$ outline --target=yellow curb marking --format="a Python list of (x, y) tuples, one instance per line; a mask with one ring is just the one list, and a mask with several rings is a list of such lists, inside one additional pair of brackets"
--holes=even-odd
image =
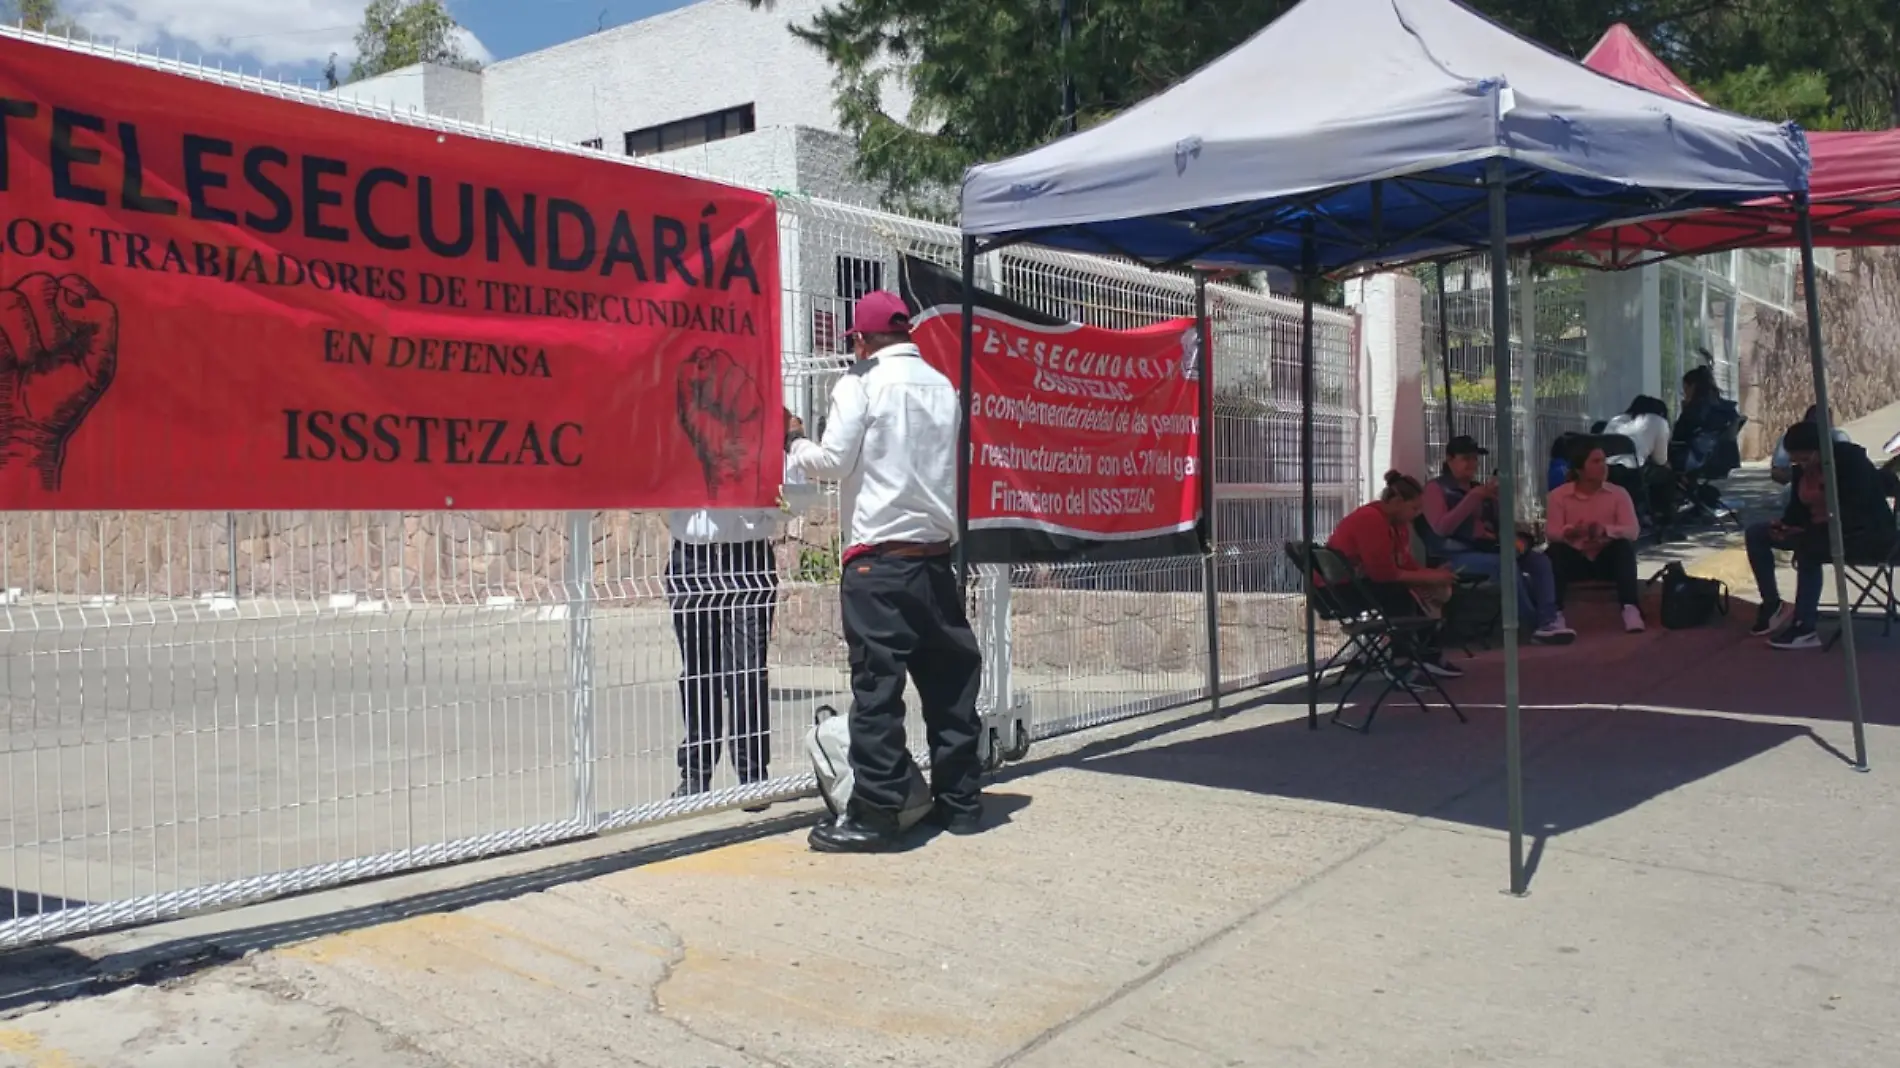
[(25, 1058), (28, 1068), (84, 1068), (81, 1062), (63, 1051), (46, 1046), (40, 1037), (26, 1030), (15, 1028), (0, 1028), (0, 1053), (18, 1054)]

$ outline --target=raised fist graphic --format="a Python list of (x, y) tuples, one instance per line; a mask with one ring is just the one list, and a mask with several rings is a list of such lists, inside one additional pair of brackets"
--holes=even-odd
[(115, 379), (119, 333), (119, 311), (83, 276), (33, 273), (0, 291), (0, 468), (25, 463), (38, 472), (44, 490), (58, 491), (68, 442)]
[(680, 363), (676, 378), (676, 407), (680, 424), (698, 456), (710, 497), (717, 501), (722, 488), (743, 478), (747, 458), (759, 436), (754, 426), (762, 416), (764, 406), (757, 385), (750, 373), (725, 350), (699, 347)]

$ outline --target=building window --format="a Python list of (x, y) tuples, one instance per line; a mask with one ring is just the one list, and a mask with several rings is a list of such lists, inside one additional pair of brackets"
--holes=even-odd
[(750, 103), (740, 106), (625, 133), (625, 153), (630, 156), (642, 156), (692, 147), (754, 132), (756, 128), (754, 105)]
[(882, 279), (883, 263), (875, 260), (839, 255), (836, 259), (835, 295), (841, 299), (843, 327), (846, 333), (853, 328), (854, 304), (860, 297), (883, 288)]
[(580, 147), (598, 150), (604, 147), (604, 138), (594, 138), (580, 142)]

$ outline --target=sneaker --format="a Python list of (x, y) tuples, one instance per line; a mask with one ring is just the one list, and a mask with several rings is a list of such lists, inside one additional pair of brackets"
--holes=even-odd
[(1791, 623), (1794, 610), (1792, 604), (1785, 602), (1777, 602), (1773, 604), (1763, 604), (1758, 610), (1755, 622), (1749, 634), (1759, 637), (1779, 634)]
[(1435, 661), (1422, 661), (1418, 666), (1427, 672), (1440, 678), (1459, 678), (1464, 676), (1465, 672), (1460, 668), (1441, 658)]
[(1574, 641), (1576, 637), (1575, 631), (1569, 627), (1562, 613), (1558, 613), (1547, 623), (1537, 629), (1533, 635), (1533, 640), (1541, 644), (1566, 645)]
[(1627, 633), (1644, 633), (1646, 626), (1640, 608), (1634, 605), (1625, 605), (1622, 611), (1624, 627)]
[(1771, 648), (1779, 650), (1793, 650), (1816, 649), (1822, 647), (1822, 641), (1814, 626), (1809, 624), (1796, 623), (1791, 625), (1768, 643)]

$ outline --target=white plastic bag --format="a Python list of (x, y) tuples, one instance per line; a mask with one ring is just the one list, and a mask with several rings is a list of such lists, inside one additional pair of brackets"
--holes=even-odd
[[(829, 706), (822, 706), (817, 710), (815, 726), (808, 732), (805, 744), (823, 799), (834, 818), (844, 812), (854, 790), (855, 776), (849, 761), (850, 741), (848, 719)], [(899, 813), (898, 822), (900, 830), (908, 830), (923, 820), (932, 810), (933, 800), (928, 783), (921, 770), (913, 762), (907, 803)]]

